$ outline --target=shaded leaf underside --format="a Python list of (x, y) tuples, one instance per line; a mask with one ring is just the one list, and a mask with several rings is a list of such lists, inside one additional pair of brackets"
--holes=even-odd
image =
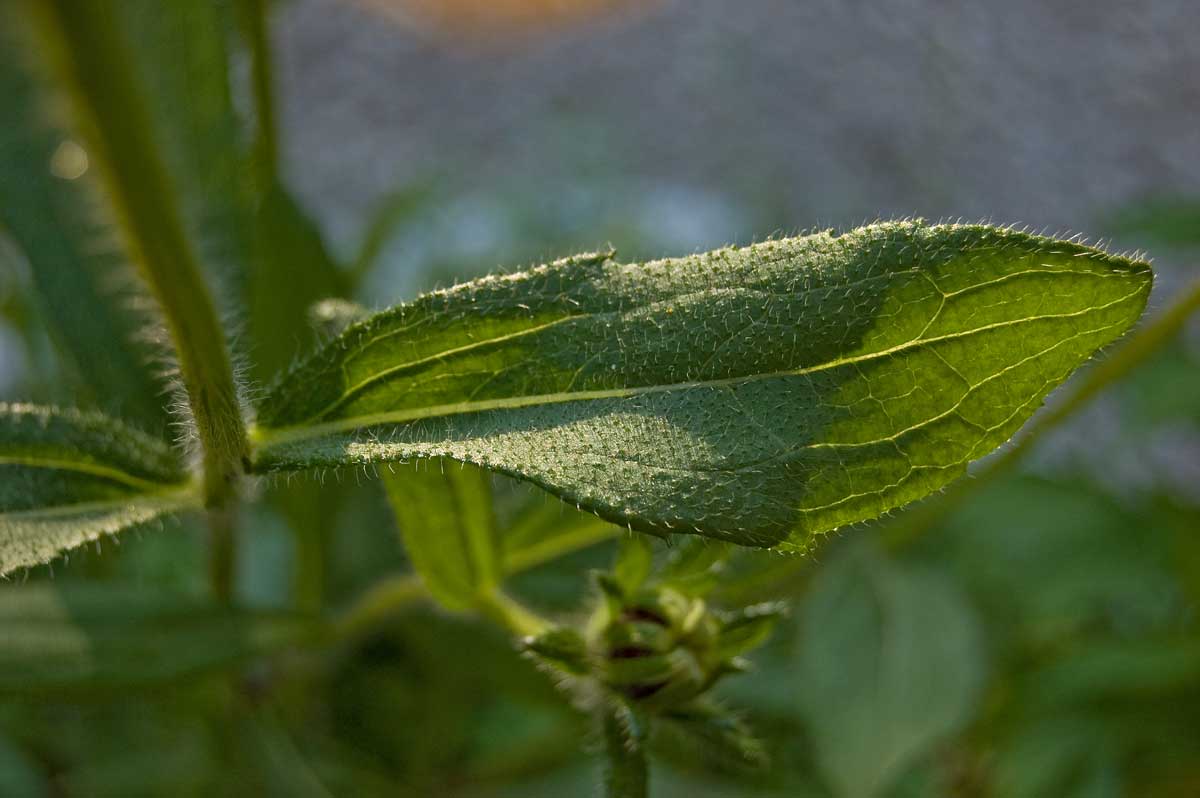
[(352, 327), (281, 380), (260, 406), (255, 468), (264, 471), (365, 464), (414, 457), (451, 457), (529, 480), (613, 522), (654, 533), (689, 532), (750, 545), (802, 550), (816, 533), (870, 518), (930, 493), (964, 472), (966, 465), (1006, 441), (1069, 373), (1131, 326), (1143, 310), (1152, 280), (1149, 266), (1079, 244), (986, 226), (898, 222), (872, 225), (840, 236), (826, 233), (641, 264), (621, 264), (607, 254), (578, 256), (519, 273), (484, 278), (392, 308)]
[(187, 477), (167, 445), (100, 414), (26, 405), (0, 404), (0, 573), (45, 562), (62, 551), (196, 504), (195, 492), (187, 485)]

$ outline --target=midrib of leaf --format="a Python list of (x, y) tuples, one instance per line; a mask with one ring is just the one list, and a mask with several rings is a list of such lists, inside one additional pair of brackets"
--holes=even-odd
[(3, 516), (6, 521), (37, 520), (50, 520), (84, 514), (116, 511), (128, 508), (135, 508), (148, 510), (155, 508), (166, 511), (194, 506), (195, 493), (190, 486), (167, 488), (156, 484), (151, 491), (134, 496), (121, 497), (31, 509), (5, 512)]
[(226, 344), (210, 293), (202, 278), (196, 252), (185, 231), (175, 197), (126, 48), (106, 6), (95, 0), (49, 0), (34, 4), (45, 42), (72, 96), (80, 126), (116, 208), (118, 218), (133, 259), (163, 311), (204, 452), (204, 481), (206, 504), (218, 505), (224, 502), (246, 452), (245, 431)]
[(33, 457), (24, 457), (0, 454), (0, 465), (14, 465), (55, 470), (65, 470), (98, 477), (120, 483), (140, 491), (153, 492), (162, 488), (162, 483), (143, 479), (119, 469), (107, 467), (101, 464), (55, 458)]
[[(313, 440), (324, 436), (382, 424), (393, 424), (429, 418), (497, 409), (512, 409), (537, 405), (629, 397), (701, 388), (714, 388), (744, 384), (760, 380), (809, 375), (845, 366), (873, 361), (945, 341), (958, 340), (995, 330), (1043, 320), (1081, 318), (1127, 302), (1143, 292), (1139, 286), (1130, 293), (1108, 303), (1065, 314), (1046, 314), (999, 322), (964, 331), (926, 338), (918, 337), (899, 345), (876, 351), (837, 359), (806, 367), (707, 380), (600, 390), (586, 390), (472, 401), (357, 416), (322, 423), (274, 428), (257, 428), (252, 433), (253, 440), (262, 447)], [(519, 333), (511, 334), (452, 349), (386, 370), (352, 389), (322, 416), (348, 400), (349, 394), (396, 372), (415, 365), (438, 361), (461, 352), (513, 339), (581, 316), (572, 316)], [(809, 444), (810, 447), (859, 446), (881, 442), (874, 440), (852, 444)], [(1043, 351), (1010, 366), (987, 379), (990, 380), (1033, 358), (1044, 355)], [(1073, 338), (1116, 326), (1109, 326), (1083, 332)], [(973, 286), (955, 293), (961, 293), (981, 286)], [(936, 314), (930, 319), (930, 325), (938, 319)]]

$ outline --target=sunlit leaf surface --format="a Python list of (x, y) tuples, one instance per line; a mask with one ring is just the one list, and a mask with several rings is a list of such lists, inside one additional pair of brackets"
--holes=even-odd
[(450, 462), (444, 470), (436, 463), (424, 464), (418, 469), (401, 469), (385, 478), (388, 497), (402, 534), (406, 550), (415, 568), (434, 597), (449, 609), (470, 610), (479, 595), (496, 587), (500, 579), (501, 563), (500, 550), (492, 507), (489, 474), (476, 468)]
[(0, 574), (45, 562), (61, 552), (121, 530), (197, 504), (197, 500), (174, 453), (165, 444), (102, 415), (28, 405), (0, 404)]
[(448, 456), (529, 480), (607, 519), (652, 533), (689, 532), (755, 546), (804, 549), (816, 533), (863, 520), (929, 494), (963, 473), (967, 464), (1006, 442), (1062, 379), (1131, 326), (1143, 310), (1153, 277), (1147, 265), (1074, 243), (984, 225), (875, 224), (840, 236), (826, 233), (641, 264), (622, 264), (606, 254), (583, 255), (515, 274), (493, 276), (430, 294), (357, 323), (278, 382), (259, 407), (256, 465), (262, 471), (363, 464), (414, 457)]

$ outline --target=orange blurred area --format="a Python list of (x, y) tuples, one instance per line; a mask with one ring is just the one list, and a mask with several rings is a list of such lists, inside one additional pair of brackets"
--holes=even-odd
[(479, 41), (497, 41), (530, 35), (538, 35), (607, 16), (644, 10), (659, 5), (659, 0), (350, 0), (355, 4), (399, 24), (439, 35)]

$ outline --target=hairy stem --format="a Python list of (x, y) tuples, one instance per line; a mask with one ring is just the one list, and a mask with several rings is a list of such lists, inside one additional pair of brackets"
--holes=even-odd
[[(410, 605), (430, 600), (430, 594), (416, 574), (402, 574), (383, 580), (369, 589), (346, 609), (333, 624), (332, 636), (338, 640), (358, 637)], [(564, 537), (562, 545), (537, 547), (531, 547), (522, 553), (505, 558), (505, 577), (509, 577), (543, 564), (553, 559), (584, 549), (615, 536), (622, 530), (618, 527), (605, 524), (604, 528), (611, 531), (606, 534), (593, 533)], [(525, 620), (536, 619), (544, 628), (545, 622), (506, 596), (501, 601), (507, 600), (512, 605), (508, 608), (517, 607), (530, 615)]]
[(606, 705), (603, 711), (602, 723), (606, 747), (607, 759), (604, 777), (604, 786), (606, 798), (645, 798), (648, 794), (648, 767), (644, 747), (643, 735), (632, 726), (632, 720), (622, 708)]
[[(38, 12), (46, 47), (72, 96), (77, 121), (112, 203), (128, 252), (163, 313), (202, 448), (203, 492), (206, 506), (219, 510), (233, 498), (237, 480), (248, 457), (247, 439), (226, 341), (193, 244), (189, 240), (171, 180), (154, 137), (152, 121), (128, 51), (107, 4), (96, 0), (46, 0), (31, 6)], [(231, 525), (214, 524), (214, 562), (232, 562)]]
[(230, 604), (233, 598), (235, 579), (235, 540), (234, 533), (236, 518), (235, 510), (231, 507), (212, 508), (208, 512), (208, 523), (210, 534), (210, 581), (215, 599), (222, 604)]
[(247, 453), (246, 437), (224, 335), (209, 291), (183, 225), (171, 183), (153, 138), (151, 119), (140, 94), (126, 48), (105, 5), (91, 0), (48, 0), (40, 7), (68, 85), (72, 88), (82, 127), (110, 194), (136, 266), (161, 307), (179, 362), (180, 370), (204, 450), (204, 492), (209, 505), (218, 505), (230, 494), (230, 484)]

